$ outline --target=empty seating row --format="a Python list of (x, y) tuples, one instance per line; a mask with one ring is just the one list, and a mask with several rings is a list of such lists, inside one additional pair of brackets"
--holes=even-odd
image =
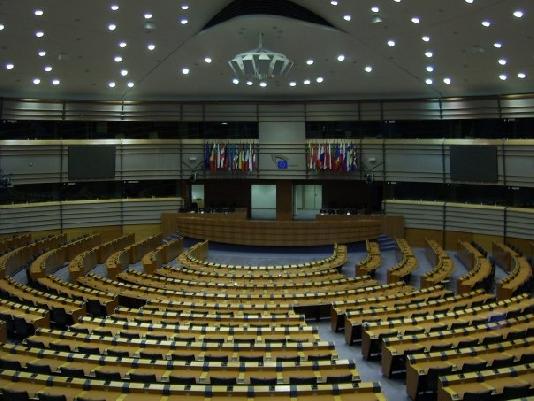
[(405, 239), (396, 239), (397, 249), (398, 249), (397, 254), (398, 263), (393, 267), (388, 270), (387, 275), (387, 283), (393, 283), (402, 280), (408, 282), (412, 272), (418, 267), (417, 260), (411, 248), (408, 243)]
[(154, 250), (144, 255), (142, 259), (145, 274), (146, 273), (153, 274), (155, 270), (159, 269), (164, 265), (172, 261), (177, 258), (183, 249), (183, 240), (179, 238), (167, 242), (159, 246)]
[(381, 256), (379, 244), (377, 242), (366, 240), (366, 248), (367, 254), (365, 258), (361, 262), (356, 265), (355, 270), (357, 276), (365, 275), (369, 275), (373, 276), (376, 270), (380, 268), (381, 264)]
[(113, 253), (106, 259), (105, 264), (107, 271), (107, 277), (114, 277), (121, 272), (128, 268), (129, 264), (141, 261), (144, 255), (150, 252), (159, 246), (162, 241), (162, 234), (157, 234), (129, 245), (125, 248)]
[(469, 271), (468, 273), (460, 277), (457, 282), (457, 289), (458, 293), (465, 293), (480, 288), (488, 289), (492, 284), (494, 276), (494, 268), (486, 257), (482, 255), (478, 249), (468, 242), (459, 240), (458, 243), (458, 248), (457, 255), (460, 260)]
[(432, 240), (427, 240), (427, 256), (429, 260), (434, 266), (432, 270), (424, 274), (421, 278), (420, 286), (423, 288), (432, 286), (440, 283), (451, 277), (455, 267), (453, 262), (448, 255), (436, 241)]
[(19, 233), (21, 234), (16, 234), (8, 237), (0, 238), (0, 256), (22, 246), (29, 245), (31, 241), (31, 233)]
[(525, 257), (521, 256), (508, 246), (501, 244), (497, 247), (509, 257), (502, 255), (500, 256), (510, 262), (508, 267), (507, 265), (507, 271), (510, 273), (503, 279), (497, 283), (497, 297), (500, 299), (504, 299), (512, 296), (517, 293), (529, 290), (532, 280), (533, 272), (530, 264)]

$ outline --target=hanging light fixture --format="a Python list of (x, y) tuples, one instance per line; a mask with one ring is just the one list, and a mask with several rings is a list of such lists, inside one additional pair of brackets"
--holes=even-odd
[(286, 55), (263, 48), (263, 33), (259, 34), (259, 43), (258, 48), (236, 55), (233, 59), (228, 62), (235, 75), (235, 79), (257, 83), (264, 83), (269, 80), (280, 77), (286, 74), (290, 71), (294, 64)]

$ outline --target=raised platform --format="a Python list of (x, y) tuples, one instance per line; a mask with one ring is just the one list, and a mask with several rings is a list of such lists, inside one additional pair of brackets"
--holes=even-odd
[(261, 221), (238, 219), (231, 215), (213, 217), (209, 215), (177, 213), (162, 213), (162, 232), (169, 233), (178, 231), (184, 236), (197, 239), (203, 239), (222, 243), (242, 245), (277, 246), (313, 246), (330, 245), (334, 243), (343, 244), (352, 243), (369, 239), (374, 239), (384, 232), (389, 232), (393, 228), (397, 231), (404, 231), (403, 218), (384, 216), (338, 216), (331, 218), (323, 215), (312, 221)]

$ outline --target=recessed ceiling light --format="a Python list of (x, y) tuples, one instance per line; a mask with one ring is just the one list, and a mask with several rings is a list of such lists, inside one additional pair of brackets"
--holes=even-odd
[(38, 52), (38, 56), (42, 57), (46, 56), (46, 51), (45, 51), (42, 50)]
[(425, 82), (427, 85), (431, 85), (433, 84), (433, 80), (431, 78), (427, 78)]
[(190, 69), (188, 68), (183, 68), (182, 70), (182, 74), (185, 75), (191, 74), (190, 73)]
[(110, 88), (114, 88), (116, 85), (116, 83), (112, 81), (108, 83), (108, 85)]
[(119, 6), (115, 4), (114, 5), (110, 5), (112, 6), (110, 7), (112, 11), (117, 11), (119, 8)]
[(52, 80), (52, 85), (56, 86), (59, 85), (60, 85), (60, 81), (59, 79), (56, 79)]
[(290, 87), (294, 87), (298, 84), (294, 81), (291, 81), (289, 84)]
[(37, 31), (35, 34), (35, 35), (37, 38), (41, 38), (45, 36), (43, 35), (45, 35), (43, 31)]
[(148, 44), (147, 47), (148, 50), (152, 51), (156, 48), (155, 44)]
[(311, 83), (311, 81), (309, 80), (305, 80), (304, 83), (306, 85), (310, 85)]
[(339, 62), (343, 62), (345, 60), (345, 56), (343, 54), (339, 54), (341, 55), (338, 55), (337, 59)]
[(51, 66), (45, 66), (44, 69), (45, 72), (51, 72), (53, 69), (53, 67)]
[(505, 59), (499, 59), (498, 62), (500, 65), (505, 65), (507, 64), (507, 60)]
[(365, 69), (366, 72), (371, 72), (373, 71), (373, 67), (371, 66), (366, 66)]
[(524, 16), (524, 12), (521, 10), (517, 10), (513, 12), (513, 15), (518, 18), (522, 18)]
[(502, 47), (502, 43), (498, 42), (496, 42), (492, 45), (496, 48), (500, 48)]
[(310, 59), (309, 58), (306, 62), (307, 65), (312, 65), (314, 64), (314, 60)]
[(153, 15), (150, 13), (145, 13), (144, 15), (144, 19), (152, 19)]
[(187, 10), (189, 9), (189, 5), (185, 4), (184, 3), (181, 7), (182, 10)]
[(119, 43), (119, 47), (124, 48), (127, 46), (127, 42), (123, 41)]
[(317, 83), (322, 83), (324, 82), (324, 78), (322, 77), (317, 77), (316, 80)]
[(112, 24), (108, 24), (107, 28), (109, 31), (113, 31), (116, 30), (117, 27), (116, 24), (110, 23)]
[(378, 13), (380, 12), (380, 8), (377, 6), (373, 6), (372, 8), (371, 6), (371, 11), (374, 13)]
[(187, 18), (181, 18), (180, 21), (180, 23), (186, 25), (184, 24), (188, 24), (188, 22), (189, 22)]
[(248, 86), (252, 86), (253, 84), (253, 82), (251, 81), (247, 81), (246, 84)]
[(0, 31), (4, 30), (5, 29), (5, 25), (4, 24), (0, 24)]
[(466, 3), (471, 4), (473, 3), (473, 0), (465, 0)]
[(338, 5), (338, 1), (334, 0), (331, 0), (330, 3), (332, 6), (336, 6)]
[(430, 41), (430, 37), (428, 36), (424, 36), (421, 38), (424, 42), (428, 42)]
[(412, 17), (411, 20), (411, 22), (415, 24), (419, 24), (420, 22), (420, 18), (418, 17)]
[(6, 67), (7, 70), (11, 70), (15, 68), (13, 67), (15, 67), (13, 63), (7, 63), (5, 67)]
[(527, 75), (525, 74), (527, 73), (523, 73), (521, 72), (517, 74), (517, 77), (521, 79), (525, 79)]
[(120, 56), (115, 56), (114, 59), (114, 61), (118, 63), (123, 61), (123, 58)]
[(450, 85), (452, 81), (451, 78), (446, 77), (446, 78), (443, 79), (443, 81), (446, 85)]
[(232, 81), (232, 82), (234, 85), (238, 85), (240, 81), (236, 78), (235, 77)]
[(260, 82), (259, 85), (261, 87), (267, 87), (267, 83), (265, 82)]
[(34, 78), (32, 82), (33, 82), (34, 85), (39, 85), (41, 81), (39, 78)]
[(388, 40), (387, 45), (390, 47), (394, 47), (396, 46), (396, 42), (393, 40)]
[(434, 71), (434, 67), (432, 66), (427, 66), (426, 69), (427, 72), (432, 72)]
[(502, 81), (507, 80), (507, 78), (508, 78), (506, 74), (501, 74), (500, 76), (499, 74), (499, 79), (504, 80)]
[(209, 64), (210, 63), (212, 63), (212, 59), (210, 57), (206, 57), (204, 60), (205, 62)]
[(133, 88), (135, 85), (135, 83), (133, 82), (128, 82), (127, 86), (130, 88)]
[(343, 18), (344, 20), (350, 22), (351, 20), (351, 15), (347, 14), (348, 15), (344, 15)]
[(41, 9), (38, 9), (34, 10), (34, 15), (36, 16), (40, 16), (44, 15), (44, 11)]
[(433, 52), (431, 51), (427, 51), (426, 53), (425, 51), (425, 56), (428, 58), (432, 58), (433, 56)]
[(122, 69), (124, 70), (120, 70), (122, 71), (120, 72), (123, 77), (127, 76), (129, 72), (129, 71), (125, 69)]
[(491, 26), (491, 22), (487, 20), (485, 20), (481, 22), (482, 26), (487, 27)]

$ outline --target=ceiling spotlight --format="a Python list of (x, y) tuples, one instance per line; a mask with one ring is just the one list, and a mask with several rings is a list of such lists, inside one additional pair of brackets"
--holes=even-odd
[(153, 15), (150, 13), (145, 13), (144, 15), (144, 19), (152, 19)]
[(187, 10), (189, 9), (189, 5), (185, 4), (184, 3), (181, 7), (182, 10)]
[(371, 66), (366, 66), (365, 69), (366, 73), (367, 71), (368, 73), (373, 71), (373, 67)]
[(338, 55), (337, 59), (339, 62), (343, 62), (345, 60), (345, 56), (342, 54), (340, 55)]
[(128, 82), (127, 85), (129, 88), (133, 88), (135, 85), (135, 83), (133, 82)]
[(127, 46), (127, 43), (123, 41), (119, 43), (119, 47), (124, 48)]
[(446, 85), (450, 85), (451, 83), (452, 82), (450, 78), (447, 77), (443, 79), (443, 81)]
[(232, 81), (232, 82), (234, 85), (238, 85), (240, 81), (236, 78), (235, 77)]
[(298, 84), (294, 81), (291, 81), (289, 84), (290, 87), (294, 87)]
[(108, 27), (107, 27), (109, 31), (112, 31), (116, 30), (117, 27), (116, 24), (108, 24)]
[(253, 82), (251, 81), (247, 81), (246, 84), (248, 86), (252, 86), (253, 84)]
[(430, 37), (428, 36), (424, 36), (421, 38), (424, 42), (428, 42), (430, 41)]
[(420, 18), (418, 17), (412, 17), (411, 20), (411, 22), (415, 24), (419, 24), (420, 22)]
[(372, 8), (371, 6), (371, 11), (374, 13), (379, 13), (380, 10), (378, 6), (373, 6)]
[(481, 22), (482, 26), (486, 27), (490, 27), (491, 26), (491, 22), (487, 20), (485, 20)]
[(265, 82), (260, 82), (259, 85), (261, 87), (267, 87), (267, 83)]
[(128, 70), (124, 69), (122, 70), (120, 71), (122, 72), (120, 72), (123, 77), (126, 77), (128, 74), (129, 73)]
[(41, 38), (45, 36), (43, 35), (45, 35), (43, 31), (37, 31), (35, 34), (35, 35), (37, 38)]
[(317, 83), (322, 83), (324, 82), (324, 78), (322, 77), (317, 77), (316, 80)]
[(56, 79), (52, 80), (52, 85), (56, 86), (59, 85), (60, 85), (60, 81), (59, 79)]
[(427, 72), (432, 72), (434, 71), (434, 67), (432, 66), (427, 66), (426, 69)]
[(210, 57), (206, 57), (204, 60), (205, 62), (209, 64), (210, 63), (212, 63), (212, 59)]
[(15, 68), (13, 67), (15, 67), (13, 63), (7, 63), (5, 67), (7, 70), (11, 70)]
[(4, 30), (5, 29), (5, 25), (4, 24), (0, 24), (0, 31)]
[(433, 84), (433, 80), (431, 78), (427, 78), (425, 82), (427, 85), (431, 85)]
[(305, 80), (304, 83), (304, 85), (310, 85), (311, 83), (311, 81), (309, 80)]
[(521, 72), (517, 74), (517, 77), (521, 79), (525, 79), (527, 75), (525, 74), (527, 73), (523, 73)]
[(152, 51), (157, 47), (153, 44), (149, 44), (148, 43), (147, 48), (149, 51)]
[(334, 0), (331, 0), (330, 3), (332, 6), (336, 6), (338, 5), (338, 1)]
[(499, 59), (498, 62), (500, 65), (505, 65), (507, 64), (507, 60), (505, 59)]
[(307, 65), (312, 65), (314, 64), (314, 60), (310, 59), (309, 58), (306, 62)]
[(182, 70), (182, 74), (185, 75), (189, 75), (190, 73), (190, 69), (188, 68), (183, 68)]
[(348, 15), (344, 15), (343, 18), (345, 21), (350, 22), (351, 20), (351, 15), (347, 14)]
[(112, 81), (108, 83), (108, 85), (110, 88), (114, 88), (116, 85), (116, 83)]
[(45, 51), (42, 50), (38, 52), (38, 56), (42, 57), (46, 56), (46, 51)]
[(123, 58), (120, 56), (115, 56), (114, 59), (114, 61), (118, 63), (123, 61)]
[(425, 51), (425, 56), (428, 58), (432, 58), (433, 56), (433, 52), (429, 51), (427, 51), (426, 53)]
[(390, 47), (394, 47), (396, 46), (396, 42), (393, 40), (388, 40), (387, 45)]
[(513, 15), (518, 18), (522, 18), (524, 16), (524, 12), (521, 10), (517, 10), (513, 12)]
[(110, 7), (112, 11), (117, 11), (119, 8), (119, 6), (115, 4), (114, 5), (110, 5), (112, 6)]
[(474, 0), (465, 0), (466, 3), (471, 4), (472, 4)]
[(44, 69), (45, 72), (51, 72), (53, 69), (53, 67), (51, 66), (45, 66)]
[(181, 18), (180, 21), (180, 23), (186, 25), (184, 24), (188, 24), (188, 22), (189, 22), (187, 18)]
[(42, 16), (44, 13), (45, 12), (41, 9), (38, 9), (34, 10), (34, 15), (37, 16)]
[(502, 43), (498, 42), (495, 42), (493, 46), (496, 48), (500, 48), (502, 47)]
[(39, 85), (41, 81), (39, 78), (34, 78), (32, 82), (33, 82), (34, 85)]
[(499, 79), (504, 80), (502, 81), (507, 80), (507, 78), (508, 78), (506, 74), (501, 74), (500, 76), (499, 74)]

